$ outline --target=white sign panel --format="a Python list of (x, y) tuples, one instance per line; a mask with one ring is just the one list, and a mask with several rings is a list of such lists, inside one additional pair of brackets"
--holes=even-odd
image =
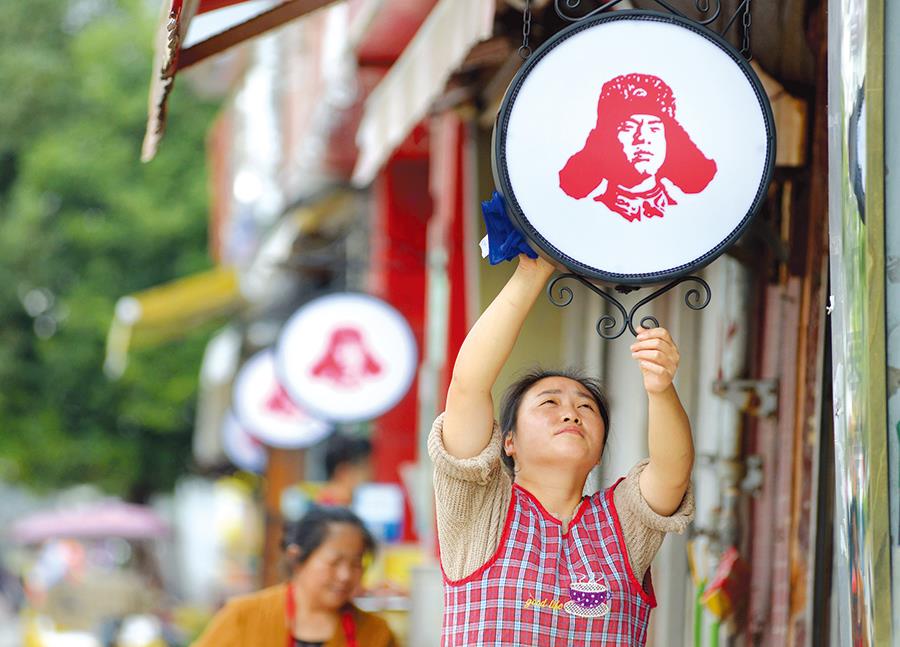
[(345, 293), (321, 297), (300, 308), (285, 325), (280, 337), (277, 350), (277, 368), (279, 377), (292, 398), (307, 410), (324, 419), (342, 422), (359, 421), (373, 419), (393, 407), (409, 390), (417, 369), (417, 350), (413, 333), (404, 317), (387, 303), (373, 297), (356, 293)]
[(494, 171), (496, 181), (512, 220), (536, 247), (578, 274), (615, 283), (646, 284), (683, 276), (710, 262), (738, 238), (765, 197), (774, 161), (775, 137), (770, 105), (755, 74), (738, 52), (712, 32), (674, 16), (645, 12), (613, 12), (592, 17), (559, 33), (531, 55), (509, 88), (495, 127)]
[(248, 432), (267, 445), (278, 448), (293, 449), (308, 447), (324, 439), (332, 430), (331, 425), (308, 414), (292, 400), (276, 377), (274, 352), (266, 350), (255, 355), (244, 364), (235, 380), (233, 396), (233, 407), (238, 420)]

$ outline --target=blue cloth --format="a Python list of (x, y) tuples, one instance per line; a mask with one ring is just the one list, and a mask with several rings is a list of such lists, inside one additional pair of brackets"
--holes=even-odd
[(528, 244), (520, 232), (514, 228), (506, 212), (502, 196), (494, 190), (491, 200), (481, 202), (483, 216), (486, 224), (489, 251), (488, 256), (489, 262), (494, 265), (516, 258), (521, 254), (525, 254), (529, 257), (535, 259), (537, 255)]

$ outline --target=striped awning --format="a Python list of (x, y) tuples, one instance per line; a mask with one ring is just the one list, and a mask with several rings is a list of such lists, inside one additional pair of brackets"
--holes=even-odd
[(415, 127), (428, 113), (433, 103), (443, 92), (450, 76), (459, 68), (475, 45), (490, 38), (494, 32), (495, 2), (482, 0), (440, 0), (431, 12), (403, 53), (366, 101), (364, 114), (357, 133), (359, 152), (352, 180), (355, 186), (365, 186), (373, 180), (384, 163)]

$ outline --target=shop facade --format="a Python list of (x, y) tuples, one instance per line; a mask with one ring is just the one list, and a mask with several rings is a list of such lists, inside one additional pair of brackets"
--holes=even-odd
[[(884, 171), (900, 153), (892, 139), (899, 83), (889, 72), (900, 47), (893, 35), (900, 11), (879, 0), (803, 0), (775, 3), (723, 1), (715, 27), (738, 15), (727, 36), (739, 50), (745, 34), (773, 112), (778, 139), (774, 173), (761, 212), (734, 247), (699, 273), (711, 288), (712, 302), (699, 312), (684, 306), (690, 285), (677, 288), (646, 307), (677, 339), (683, 358), (676, 385), (695, 428), (697, 517), (688, 536), (668, 536), (652, 568), (657, 599), (648, 644), (745, 645), (889, 644), (900, 598), (891, 558), (898, 541), (897, 424), (897, 352), (897, 195)], [(214, 256), (241, 276), (241, 306), (231, 325), (237, 331), (234, 370), (251, 354), (274, 343), (281, 325), (297, 307), (322, 291), (359, 290), (380, 297), (403, 313), (416, 335), (420, 359), (417, 380), (397, 407), (357, 431), (373, 438), (375, 480), (402, 484), (407, 500), (405, 541), (417, 544), (422, 558), (406, 580), (404, 629), (410, 645), (437, 645), (441, 602), (425, 436), (441, 409), (454, 358), (466, 331), (504, 283), (513, 265), (488, 266), (476, 244), (484, 234), (480, 205), (494, 190), (492, 130), (507, 87), (524, 61), (519, 52), (525, 26), (532, 50), (566, 25), (551, 1), (522, 2), (358, 0), (323, 8), (239, 48), (237, 82), (210, 139), (209, 159), (215, 175), (211, 238)], [(643, 394), (626, 342), (602, 340), (596, 329), (608, 306), (577, 285), (569, 306), (537, 303), (494, 394), (530, 366), (580, 367), (604, 380), (612, 406), (611, 439), (592, 485), (604, 488), (647, 454)], [(270, 546), (281, 518), (279, 487), (318, 476), (315, 447), (303, 453), (271, 451), (268, 508)], [(228, 403), (228, 376), (200, 407), (197, 443), (209, 465), (223, 460), (216, 439)], [(660, 10), (651, 0), (634, 8)], [(646, 290), (622, 298), (634, 304)], [(691, 2), (686, 15), (703, 17)]]

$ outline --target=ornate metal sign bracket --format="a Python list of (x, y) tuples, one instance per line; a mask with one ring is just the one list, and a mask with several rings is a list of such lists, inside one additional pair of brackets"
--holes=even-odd
[[(692, 18), (680, 11), (666, 0), (653, 0), (656, 4), (669, 13), (707, 27), (717, 20), (721, 14), (721, 0), (694, 0), (693, 5), (702, 17)], [(565, 21), (575, 23), (608, 10), (621, 3), (623, 0), (606, 0), (596, 8), (586, 13), (579, 14), (571, 13), (582, 5), (582, 0), (554, 0), (554, 7), (557, 15)], [(751, 18), (750, 7), (752, 0), (742, 0), (719, 33), (724, 38), (740, 15), (743, 29), (742, 35), (741, 52), (748, 60), (752, 58), (750, 50), (750, 40)]]
[[(698, 276), (685, 276), (672, 281), (640, 300), (628, 310), (616, 297), (582, 276), (572, 273), (565, 273), (553, 279), (547, 287), (548, 297), (553, 304), (559, 307), (568, 306), (574, 299), (574, 292), (569, 286), (557, 286), (560, 282), (571, 279), (580, 283), (612, 305), (621, 317), (616, 314), (605, 314), (597, 321), (596, 328), (598, 334), (605, 339), (611, 340), (620, 337), (627, 330), (636, 336), (635, 316), (640, 308), (684, 282), (695, 282), (700, 287), (693, 287), (685, 293), (684, 302), (691, 310), (700, 310), (706, 307), (711, 299), (711, 290), (707, 282)], [(652, 315), (641, 317), (639, 325), (645, 328), (659, 327), (659, 321)], [(620, 285), (614, 288), (616, 292), (627, 294), (641, 287)]]

